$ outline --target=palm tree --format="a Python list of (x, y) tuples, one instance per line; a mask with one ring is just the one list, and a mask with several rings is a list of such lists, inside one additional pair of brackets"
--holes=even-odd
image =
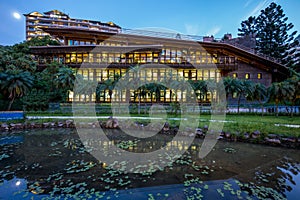
[(206, 82), (202, 80), (198, 80), (194, 81), (195, 80), (190, 80), (188, 81), (194, 90), (195, 92), (196, 97), (200, 100), (200, 113), (203, 106), (203, 102), (204, 98), (206, 95), (208, 91), (208, 88)]
[[(240, 102), (242, 98), (243, 97), (248, 98), (248, 96), (252, 96), (253, 92), (253, 87), (254, 85), (252, 81), (246, 80), (240, 80), (242, 81), (235, 82), (236, 89), (235, 92), (237, 93), (238, 97), (238, 112), (239, 114), (240, 106)], [(240, 79), (235, 79), (238, 80)]]
[(59, 68), (57, 73), (55, 74), (56, 80), (55, 78), (56, 87), (59, 88), (63, 88), (67, 90), (72, 90), (73, 87), (75, 82), (76, 76), (74, 70), (70, 68), (64, 66)]
[(86, 95), (92, 96), (91, 95), (95, 92), (97, 85), (98, 84), (94, 81), (89, 80), (85, 80), (82, 76), (83, 75), (77, 75), (75, 82), (74, 93), (76, 95), (84, 95), (86, 102)]
[(264, 108), (263, 106), (264, 104), (265, 99), (266, 101), (267, 95), (267, 90), (266, 86), (260, 83), (257, 83), (253, 85), (252, 89), (253, 89), (251, 93), (248, 93), (247, 98), (246, 96), (247, 100), (254, 101), (258, 101), (261, 107), (262, 115), (263, 117), (264, 110), (263, 112)]
[(228, 103), (228, 100), (229, 96), (233, 94), (234, 92), (234, 85), (232, 83), (234, 79), (230, 77), (225, 77), (223, 80), (223, 82), (226, 94), (226, 99)]
[(239, 114), (239, 109), (241, 96), (243, 92), (243, 85), (241, 81), (241, 80), (235, 78), (227, 77), (223, 79), (223, 81), (226, 94), (226, 98), (228, 102), (229, 95), (230, 96), (234, 97), (236, 94), (236, 96), (238, 99), (238, 112)]
[(300, 75), (298, 74), (296, 74), (291, 77), (292, 78), (287, 79), (287, 82), (294, 86), (295, 90), (294, 94), (292, 95), (290, 99), (291, 101), (291, 117), (293, 117), (293, 108), (297, 101), (298, 100), (300, 99)]
[[(171, 89), (175, 90), (176, 91), (180, 91), (181, 95), (180, 97), (180, 101), (183, 102), (183, 94), (185, 90), (186, 92), (188, 88), (187, 86), (187, 82), (184, 80), (179, 78), (176, 80), (172, 80), (170, 84)], [(178, 100), (178, 97), (177, 98)]]
[(270, 100), (274, 100), (274, 101), (276, 105), (276, 117), (278, 117), (278, 104), (286, 100), (291, 100), (295, 92), (295, 87), (287, 81), (282, 81), (284, 82), (276, 82), (272, 84), (269, 88), (268, 92), (270, 97)]
[(161, 96), (161, 91), (164, 91), (164, 95), (165, 93), (165, 92), (167, 89), (168, 88), (163, 85), (158, 83), (150, 83), (145, 86), (148, 91), (150, 92), (151, 100), (152, 102), (153, 96), (154, 93), (155, 95), (156, 102), (160, 102)]
[(0, 77), (1, 81), (1, 90), (8, 95), (8, 99), (10, 99), (7, 110), (9, 111), (15, 99), (21, 97), (32, 87), (34, 79), (30, 72), (26, 71), (14, 70), (8, 70), (3, 73), (2, 73)]

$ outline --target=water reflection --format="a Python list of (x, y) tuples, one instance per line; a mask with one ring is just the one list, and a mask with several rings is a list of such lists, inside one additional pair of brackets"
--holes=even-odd
[[(171, 136), (160, 135), (145, 139), (130, 137), (116, 130), (108, 130), (106, 134), (110, 141), (88, 140), (82, 142), (74, 130), (68, 129), (56, 129), (54, 130), (33, 130), (28, 132), (10, 133), (0, 138), (0, 187), (0, 198), (7, 199), (39, 198), (68, 197), (87, 197), (91, 195), (99, 198), (108, 196), (112, 199), (125, 199), (130, 195), (136, 195), (136, 199), (184, 199), (188, 197), (210, 199), (215, 198), (236, 199), (250, 197), (254, 199), (281, 199), (285, 198), (294, 199), (300, 195), (299, 185), (300, 159), (299, 150), (240, 143), (218, 142), (211, 153), (203, 159), (199, 159), (199, 151), (203, 140), (196, 139), (190, 147), (185, 144), (184, 140), (174, 140)], [(189, 149), (186, 153), (173, 163), (167, 163), (167, 167), (161, 169), (157, 162), (166, 162), (167, 158), (176, 155), (168, 154), (161, 155), (157, 161), (151, 161), (144, 166), (134, 165), (134, 161), (128, 159), (121, 162), (108, 163), (94, 158), (90, 153), (100, 148), (104, 153), (116, 145), (126, 151), (135, 152), (147, 152), (164, 147), (169, 149), (176, 148)], [(129, 162), (133, 168), (128, 170), (124, 170)], [(87, 130), (88, 133), (93, 130)]]

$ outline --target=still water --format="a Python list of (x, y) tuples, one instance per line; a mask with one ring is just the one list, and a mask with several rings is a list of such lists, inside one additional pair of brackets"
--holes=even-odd
[[(0, 199), (297, 199), (300, 195), (300, 151), (296, 149), (291, 149), (243, 143), (219, 141), (205, 158), (201, 159), (198, 153), (204, 140), (196, 138), (191, 145), (185, 146), (184, 138), (174, 140), (173, 136), (163, 135), (157, 135), (144, 139), (131, 137), (118, 130), (107, 130), (106, 135), (110, 142), (95, 139), (87, 140), (79, 137), (75, 129), (45, 129), (8, 133), (1, 133), (0, 140)], [(183, 155), (177, 156), (174, 162), (167, 162), (168, 158), (172, 157), (171, 153), (163, 153), (154, 161), (149, 164), (142, 165), (126, 158), (110, 163), (93, 157), (96, 147), (101, 150), (101, 155), (110, 150), (114, 145), (129, 153), (142, 153), (154, 151), (163, 147), (167, 149), (174, 147), (187, 150)], [(86, 133), (90, 135), (94, 131), (87, 128)], [(113, 152), (121, 157), (123, 156), (120, 152)]]

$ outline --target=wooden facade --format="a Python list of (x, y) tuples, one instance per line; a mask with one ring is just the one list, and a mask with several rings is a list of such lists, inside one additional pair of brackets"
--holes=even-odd
[[(167, 73), (173, 73), (173, 77), (181, 77), (185, 80), (213, 80), (218, 81), (223, 77), (230, 76), (242, 79), (248, 79), (253, 81), (262, 83), (268, 86), (273, 82), (283, 79), (287, 76), (287, 69), (277, 62), (222, 42), (204, 42), (189, 40), (184, 40), (179, 37), (175, 38), (167, 38), (148, 36), (119, 33), (109, 33), (97, 30), (85, 30), (72, 27), (47, 27), (42, 30), (64, 42), (62, 46), (53, 46), (31, 47), (31, 51), (40, 68), (46, 68), (47, 64), (54, 61), (77, 69), (77, 73), (81, 74), (85, 79), (96, 81), (100, 83), (116, 75), (123, 76), (134, 66), (148, 65), (146, 70), (139, 72), (140, 76), (149, 81), (159, 82)], [(160, 100), (167, 103), (179, 100), (176, 98), (186, 91), (179, 91), (178, 95), (171, 96), (172, 91), (164, 91)], [(95, 93), (86, 97), (74, 97), (72, 92), (70, 92), (69, 101), (76, 101), (95, 100)], [(111, 101), (108, 93), (99, 100), (103, 102)], [(208, 94), (203, 100), (209, 103), (212, 94)], [(146, 102), (153, 102), (153, 97), (144, 98)], [(131, 91), (131, 101), (137, 101), (134, 97), (134, 91)], [(126, 96), (125, 93), (119, 101), (125, 101)]]

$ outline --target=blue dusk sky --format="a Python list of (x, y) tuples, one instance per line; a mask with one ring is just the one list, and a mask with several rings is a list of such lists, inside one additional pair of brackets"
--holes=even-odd
[[(55, 9), (59, 10), (67, 14), (72, 18), (88, 19), (106, 22), (111, 21), (124, 28), (129, 28), (133, 29), (140, 28), (160, 28), (173, 30), (183, 34), (198, 35), (202, 36), (213, 35), (217, 38), (221, 38), (226, 33), (231, 33), (236, 38), (238, 31), (241, 22), (251, 16), (257, 16), (261, 10), (268, 6), (271, 2), (275, 2), (281, 5), (286, 15), (289, 19), (288, 22), (292, 22), (299, 35), (300, 29), (300, 17), (299, 12), (300, 4), (300, 0), (278, 0), (274, 1), (270, 0), (217, 0), (213, 1), (209, 0), (153, 0), (149, 1), (143, 0), (85, 0), (10, 0), (1, 0), (0, 3), (0, 45), (10, 45), (21, 42), (25, 40), (25, 19), (23, 15), (33, 11), (44, 12)], [(21, 17), (17, 13), (19, 13)]]

